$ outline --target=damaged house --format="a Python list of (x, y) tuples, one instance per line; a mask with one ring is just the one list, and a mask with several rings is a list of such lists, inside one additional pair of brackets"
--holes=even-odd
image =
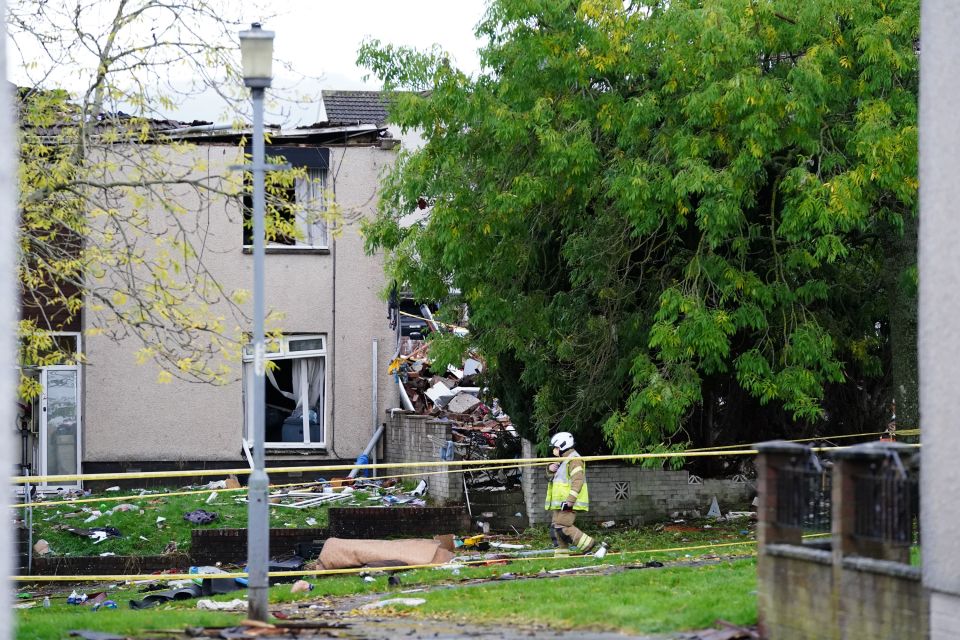
[[(272, 129), (266, 154), (303, 169), (305, 174), (280, 195), (318, 214), (289, 221), (298, 227), (297, 237), (268, 240), (265, 259), (267, 310), (275, 313), (282, 336), (268, 343), (267, 359), (273, 362), (266, 388), (267, 457), (269, 467), (354, 461), (364, 449), (388, 408), (398, 406), (397, 386), (385, 366), (398, 341), (380, 295), (386, 284), (381, 255), (366, 256), (358, 221), (375, 213), (379, 176), (395, 161), (399, 140), (387, 132), (385, 103), (377, 92), (324, 92), (329, 121), (296, 129)], [(85, 299), (83, 312), (72, 323), (48, 323), (64, 351), (82, 354), (82, 360), (28, 369), (42, 387), (42, 394), (21, 412), (24, 466), (34, 475), (196, 468), (232, 468), (248, 465), (252, 422), (252, 352), (244, 348), (242, 363), (233, 363), (228, 382), (218, 385), (190, 383), (176, 378), (158, 385), (156, 367), (137, 363), (138, 340), (91, 332), (99, 312), (93, 301)], [(244, 221), (250, 214), (241, 197), (184, 190), (176, 205), (200, 223), (185, 225), (195, 246), (203, 247), (206, 267), (225, 292), (252, 288), (252, 233)], [(251, 132), (220, 125), (163, 122), (156, 125), (166, 138), (191, 145), (163, 147), (161, 155), (175, 166), (190, 166), (195, 180), (217, 180), (244, 164), (244, 143)], [(339, 233), (332, 233), (322, 212), (331, 193), (344, 214)], [(50, 310), (31, 309), (25, 302), (22, 316), (51, 319)], [(129, 206), (129, 194), (117, 193), (116, 207)], [(78, 483), (67, 483), (45, 489), (75, 488)], [(240, 305), (249, 317), (252, 304), (247, 300)]]

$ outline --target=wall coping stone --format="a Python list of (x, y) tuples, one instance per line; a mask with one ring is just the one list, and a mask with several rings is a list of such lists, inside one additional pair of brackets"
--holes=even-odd
[(759, 454), (791, 454), (798, 455), (810, 452), (810, 446), (782, 440), (775, 440), (754, 444), (753, 448), (757, 450)]
[(843, 568), (847, 569), (864, 572), (874, 573), (912, 580), (920, 582), (922, 578), (922, 573), (921, 568), (897, 562), (857, 556), (848, 556), (843, 558)]
[(833, 556), (831, 551), (798, 545), (782, 544), (768, 544), (763, 547), (763, 552), (772, 556), (788, 558), (813, 562), (825, 565), (832, 565), (833, 561)]
[(907, 457), (915, 453), (916, 447), (904, 443), (875, 441), (875, 442), (864, 443), (835, 450), (831, 453), (831, 457), (835, 459), (881, 459), (886, 457), (892, 453), (900, 454), (902, 458)]

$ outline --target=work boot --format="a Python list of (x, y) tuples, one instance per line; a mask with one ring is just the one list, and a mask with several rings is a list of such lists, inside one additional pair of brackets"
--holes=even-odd
[(551, 526), (549, 529), (549, 533), (553, 548), (558, 548), (560, 545), (558, 537), (556, 528)]
[(588, 554), (593, 550), (597, 543), (596, 539), (584, 533), (579, 541), (577, 545), (579, 552), (583, 554)]
[(564, 547), (557, 547), (554, 551), (554, 557), (559, 558), (565, 558), (571, 556), (571, 549)]

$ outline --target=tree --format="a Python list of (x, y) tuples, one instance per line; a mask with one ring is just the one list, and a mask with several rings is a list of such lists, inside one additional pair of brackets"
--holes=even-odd
[[(916, 218), (917, 1), (826, 0), (802, 3), (773, 0), (572, 1), (500, 0), (493, 2), (477, 32), (488, 41), (480, 55), (486, 71), (468, 78), (435, 51), (420, 53), (371, 41), (362, 46), (359, 58), (392, 89), (431, 89), (425, 93), (397, 92), (393, 117), (401, 126), (423, 129), (426, 145), (405, 157), (384, 181), (379, 218), (366, 229), (369, 247), (388, 249), (391, 275), (421, 297), (469, 304), (473, 342), (493, 363), (494, 384), (528, 420), (524, 431), (539, 437), (556, 428), (603, 436), (616, 450), (631, 451), (816, 428), (851, 429), (853, 415), (833, 399), (856, 395), (878, 416), (889, 402), (890, 316), (893, 305), (916, 313), (890, 285), (885, 257), (899, 251), (898, 269), (914, 263), (902, 231)], [(430, 218), (407, 227), (405, 218), (420, 200), (431, 205)]]
[[(241, 26), (223, 17), (232, 13), (230, 4), (209, 0), (124, 0), (53, 3), (24, 0), (10, 4), (7, 21), (11, 39), (23, 62), (20, 71), (28, 86), (19, 91), (21, 232), (18, 270), (21, 284), (22, 310), (19, 332), (22, 365), (44, 365), (73, 356), (63, 353), (51, 332), (78, 325), (81, 311), (86, 311), (86, 331), (139, 342), (138, 360), (159, 365), (161, 381), (176, 376), (195, 381), (222, 383), (230, 373), (229, 361), (243, 343), (245, 291), (225, 291), (205, 266), (203, 241), (209, 216), (224, 213), (186, 207), (183, 202), (220, 196), (239, 197), (244, 184), (241, 173), (210, 179), (203, 174), (199, 155), (187, 153), (192, 146), (166, 135), (183, 124), (163, 119), (162, 112), (172, 110), (181, 100), (201, 91), (217, 91), (224, 99), (225, 112), (240, 118), (245, 93), (239, 76), (236, 34)], [(296, 234), (278, 201), (268, 217), (268, 233), (275, 237)], [(297, 171), (271, 173), (271, 188), (276, 196), (293, 183)], [(29, 396), (38, 389), (24, 376), (20, 395)]]

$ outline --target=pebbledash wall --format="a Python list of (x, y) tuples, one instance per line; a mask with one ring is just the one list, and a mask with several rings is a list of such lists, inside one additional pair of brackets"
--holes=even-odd
[[(701, 484), (691, 484), (689, 472), (643, 469), (636, 465), (591, 463), (586, 467), (590, 492), (591, 510), (579, 518), (590, 521), (629, 520), (636, 522), (653, 521), (668, 518), (672, 512), (697, 510), (705, 516), (714, 495), (723, 512), (747, 508), (755, 493), (755, 484), (724, 479), (703, 479)], [(385, 455), (388, 462), (425, 462), (440, 461), (440, 448), (453, 437), (451, 423), (437, 420), (431, 417), (393, 410), (388, 413), (385, 437)], [(524, 469), (521, 484), (530, 525), (547, 523), (550, 519), (544, 508), (548, 478), (541, 466)], [(431, 498), (441, 504), (463, 502), (463, 486), (460, 473), (454, 468), (453, 473), (437, 473), (421, 476), (427, 481)], [(406, 467), (390, 470), (389, 475), (413, 473), (420, 471), (435, 472), (444, 470), (440, 466), (423, 468)], [(535, 458), (534, 448), (529, 441), (523, 440), (522, 458)]]
[[(645, 469), (638, 465), (602, 462), (587, 463), (587, 478), (590, 500), (590, 512), (578, 515), (578, 519), (592, 521), (631, 520), (638, 524), (668, 518), (672, 512), (697, 510), (705, 516), (714, 496), (723, 512), (747, 509), (755, 493), (755, 485), (748, 482), (738, 482), (727, 479), (702, 479), (701, 483), (691, 484), (691, 477), (688, 471)], [(541, 466), (524, 473), (522, 480), (524, 495), (531, 524), (548, 523), (550, 518), (544, 508), (548, 476)], [(535, 449), (529, 441), (523, 440), (523, 458), (535, 458)]]

